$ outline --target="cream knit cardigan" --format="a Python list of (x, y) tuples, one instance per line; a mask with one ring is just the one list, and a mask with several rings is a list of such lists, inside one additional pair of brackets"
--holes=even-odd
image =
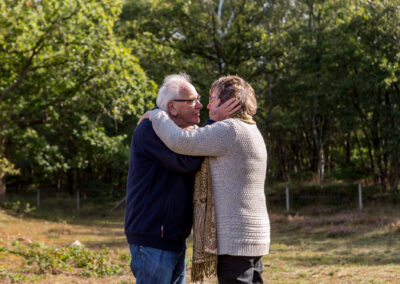
[(264, 192), (264, 184), (266, 173), (267, 154), (265, 144), (261, 134), (255, 124), (248, 124), (237, 119), (229, 119), (192, 130), (182, 130), (171, 120), (165, 111), (157, 109), (150, 112), (153, 128), (162, 141), (174, 152), (185, 155), (202, 156), (209, 156), (216, 215), (218, 255), (225, 254), (243, 256), (260, 256), (269, 253), (270, 235), (270, 225), (266, 205), (266, 200)]

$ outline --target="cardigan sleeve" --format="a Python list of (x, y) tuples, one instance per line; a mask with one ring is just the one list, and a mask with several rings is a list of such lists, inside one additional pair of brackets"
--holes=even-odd
[[(172, 171), (182, 173), (194, 173), (199, 170), (203, 161), (203, 157), (196, 157), (178, 154), (170, 150), (160, 139), (153, 130), (149, 121), (148, 120), (142, 122), (136, 129), (132, 140), (131, 149), (131, 159), (133, 156), (133, 149), (140, 155), (145, 155), (149, 159), (158, 164)], [(140, 166), (144, 166), (142, 163)], [(141, 161), (144, 163), (145, 160)]]
[(153, 110), (150, 114), (150, 119), (152, 122), (153, 129), (163, 142), (174, 152), (185, 155), (200, 156), (220, 156), (226, 153), (235, 139), (236, 135), (232, 124), (226, 120), (192, 130), (184, 130), (180, 128), (171, 120), (166, 112), (162, 110)]

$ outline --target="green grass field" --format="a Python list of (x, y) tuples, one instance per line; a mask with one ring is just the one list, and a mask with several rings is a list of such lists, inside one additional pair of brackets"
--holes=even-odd
[[(308, 207), (288, 215), (277, 209), (270, 211), (272, 233), (270, 254), (263, 258), (265, 283), (400, 283), (400, 208), (391, 206), (366, 207), (364, 211), (339, 209), (332, 207)], [(61, 199), (51, 201), (45, 210), (34, 210), (22, 203), (7, 203), (6, 209), (0, 209), (0, 283), (135, 283), (129, 269), (129, 253), (123, 232), (123, 210), (105, 214), (109, 208), (96, 208), (88, 206), (77, 216), (70, 213), (74, 209)], [(85, 247), (71, 247), (70, 243), (78, 239)], [(190, 281), (190, 247), (188, 253), (188, 284)], [(216, 278), (209, 279), (204, 283), (217, 283)]]

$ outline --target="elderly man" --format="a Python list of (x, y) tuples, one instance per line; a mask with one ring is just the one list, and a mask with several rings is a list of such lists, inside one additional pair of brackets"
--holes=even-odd
[[(201, 166), (204, 157), (185, 156), (171, 152), (155, 133), (150, 120), (145, 120), (135, 128), (132, 140), (130, 154), (130, 160), (126, 192), (127, 196), (125, 218), (125, 232), (132, 256), (131, 269), (136, 279), (136, 284), (149, 283), (185, 283), (185, 261), (186, 239), (190, 234), (192, 225), (193, 211), (192, 199), (195, 173)], [(184, 74), (166, 76), (158, 94), (157, 101), (158, 108), (167, 112), (171, 120), (182, 129), (194, 129), (200, 121), (199, 116), (202, 105), (200, 101), (200, 97), (191, 83), (188, 76)], [(223, 105), (215, 111), (221, 119), (228, 117), (230, 109)]]

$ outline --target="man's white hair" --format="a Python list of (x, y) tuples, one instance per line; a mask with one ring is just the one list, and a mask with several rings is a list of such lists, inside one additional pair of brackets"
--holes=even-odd
[(179, 99), (180, 97), (179, 93), (182, 86), (182, 85), (187, 83), (191, 84), (190, 77), (185, 73), (180, 73), (178, 74), (173, 74), (166, 76), (161, 87), (160, 88), (158, 92), (156, 103), (158, 107), (159, 108), (166, 111), (168, 110), (167, 107), (168, 102), (175, 99)]

